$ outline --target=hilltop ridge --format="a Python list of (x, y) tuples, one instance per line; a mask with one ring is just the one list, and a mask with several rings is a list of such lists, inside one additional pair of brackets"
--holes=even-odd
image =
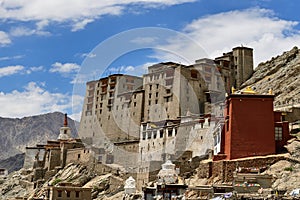
[[(60, 112), (55, 112), (33, 116), (21, 118), (6, 118), (0, 117), (0, 128), (1, 132), (0, 137), (0, 160), (2, 160), (13, 156), (17, 154), (24, 153), (26, 146), (34, 146), (39, 143), (44, 143), (48, 140), (57, 139), (59, 132), (60, 127), (63, 126), (64, 114)], [(76, 127), (78, 123), (68, 117), (68, 124), (72, 131), (73, 136), (77, 136), (77, 131)]]
[(242, 86), (243, 87), (249, 86), (254, 88), (259, 93), (268, 93), (269, 89), (272, 89), (275, 96), (274, 106), (279, 105), (289, 104), (300, 99), (300, 51), (298, 47), (294, 47), (289, 51), (287, 51), (282, 54), (272, 58), (270, 60), (261, 63), (257, 66), (252, 75)]

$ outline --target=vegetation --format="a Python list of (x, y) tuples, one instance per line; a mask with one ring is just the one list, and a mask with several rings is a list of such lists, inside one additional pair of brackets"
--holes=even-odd
[(288, 171), (292, 172), (293, 171), (293, 167), (286, 167), (285, 169), (284, 167), (284, 171)]
[(62, 180), (58, 178), (56, 179), (52, 182), (52, 186), (56, 185), (57, 184), (62, 181)]

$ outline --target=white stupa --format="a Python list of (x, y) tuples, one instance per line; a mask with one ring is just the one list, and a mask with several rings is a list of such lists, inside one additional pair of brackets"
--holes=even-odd
[(125, 190), (125, 194), (132, 194), (136, 192), (136, 183), (135, 179), (131, 176), (127, 179), (126, 179), (124, 188)]
[(178, 179), (178, 175), (175, 169), (175, 164), (174, 164), (169, 160), (167, 160), (163, 165), (162, 163), (162, 168), (159, 172), (157, 176), (158, 178), (158, 183), (172, 184), (177, 183)]
[(68, 128), (67, 114), (65, 114), (64, 122), (64, 126), (60, 128), (60, 133), (58, 137), (58, 140), (67, 140), (72, 139), (71, 132), (71, 130), (69, 126)]

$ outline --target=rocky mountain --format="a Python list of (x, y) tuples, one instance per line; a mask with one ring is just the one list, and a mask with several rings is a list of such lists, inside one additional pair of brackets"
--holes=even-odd
[(7, 169), (10, 174), (11, 172), (20, 170), (23, 166), (25, 157), (25, 153), (21, 153), (23, 154), (18, 154), (3, 160), (0, 160), (0, 168), (2, 168)]
[[(35, 116), (20, 118), (0, 118), (0, 160), (2, 160), (13, 156), (17, 154), (24, 153), (26, 146), (34, 146), (37, 144), (44, 144), (48, 140), (57, 139), (59, 132), (60, 127), (62, 127), (64, 122), (64, 114), (59, 112), (50, 113)], [(68, 117), (68, 126), (71, 128), (73, 136), (77, 136), (77, 131), (78, 123)]]
[(267, 61), (259, 64), (256, 68), (253, 74), (250, 79), (245, 82), (242, 87), (250, 86), (254, 88), (259, 94), (268, 93), (269, 89), (272, 89), (275, 96), (275, 105), (282, 105), (295, 103), (292, 101), (296, 101), (300, 100), (300, 50), (296, 47), (295, 47), (289, 51), (285, 52), (281, 55), (274, 57)]

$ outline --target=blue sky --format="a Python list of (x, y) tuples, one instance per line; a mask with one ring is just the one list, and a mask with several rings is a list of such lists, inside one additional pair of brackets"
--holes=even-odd
[[(0, 97), (0, 117), (18, 118), (55, 111), (66, 112), (75, 119), (79, 120), (82, 106), (83, 93), (81, 89), (86, 81), (97, 79), (102, 76), (118, 72), (139, 75), (145, 72), (148, 65), (163, 61), (172, 61), (190, 63), (202, 57), (214, 58), (236, 46), (242, 45), (254, 48), (255, 60), (255, 65), (271, 58), (300, 44), (300, 18), (298, 0), (246, 0), (240, 1), (230, 0), (65, 0), (0, 0)], [(140, 46), (118, 53), (110, 62), (104, 62), (111, 52), (115, 53), (129, 44), (125, 36), (120, 43), (117, 39), (125, 35)], [(154, 31), (145, 27), (155, 27)], [(116, 42), (112, 45), (106, 41)]]

